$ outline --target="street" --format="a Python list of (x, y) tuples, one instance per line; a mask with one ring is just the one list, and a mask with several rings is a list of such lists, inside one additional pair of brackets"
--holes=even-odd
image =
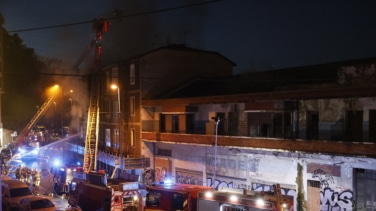
[[(72, 156), (68, 157), (69, 153), (65, 152), (65, 146), (69, 138), (64, 138), (40, 147), (30, 147), (20, 146), (17, 151), (10, 159), (4, 160), (8, 176), (14, 179), (18, 179), (30, 185), (30, 188), (35, 195), (39, 195), (46, 196), (54, 203), (57, 208), (67, 208), (68, 206), (67, 194), (65, 192), (69, 191), (67, 184), (67, 182), (71, 182), (72, 177), (72, 173), (68, 174), (71, 165), (73, 165), (74, 160)], [(35, 172), (38, 172), (38, 182), (36, 183), (35, 175), (34, 177)], [(23, 171), (23, 174), (19, 173)]]

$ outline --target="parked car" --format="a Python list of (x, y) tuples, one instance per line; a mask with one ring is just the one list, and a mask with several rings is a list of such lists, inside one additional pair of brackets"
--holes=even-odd
[(25, 183), (18, 180), (12, 179), (8, 180), (3, 180), (2, 183), (2, 202), (3, 210), (11, 210), (18, 207), (19, 205), (19, 201), (24, 198), (26, 197), (33, 196), (32, 192), (28, 185)]
[(45, 197), (39, 196), (31, 196), (23, 198), (19, 201), (19, 205), (18, 206), (19, 210), (32, 211), (55, 211), (56, 208), (53, 202), (49, 199)]

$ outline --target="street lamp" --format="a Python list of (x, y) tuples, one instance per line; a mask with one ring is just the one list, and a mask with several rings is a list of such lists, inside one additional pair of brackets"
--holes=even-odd
[(119, 88), (116, 84), (112, 84), (111, 87), (111, 89), (117, 89), (118, 104), (118, 112), (120, 115), (121, 110), (120, 112), (120, 92)]
[(118, 139), (119, 143), (119, 153), (122, 157), (122, 149), (121, 132), (121, 119), (122, 121), (121, 117), (120, 96), (120, 91), (119, 86), (115, 85), (117, 84), (112, 84), (111, 87), (111, 89), (115, 90), (116, 88), (117, 92), (117, 96), (118, 100), (117, 98), (118, 104), (118, 112), (117, 112), (119, 116), (118, 116), (119, 118), (118, 123), (119, 137), (118, 135), (119, 141)]
[(215, 185), (216, 176), (217, 164), (217, 146), (218, 130), (218, 125), (220, 121), (220, 119), (218, 116), (216, 117), (211, 118), (214, 119), (216, 125), (215, 132), (215, 145), (214, 152), (215, 150), (214, 155), (214, 164), (213, 181), (213, 187), (216, 188)]

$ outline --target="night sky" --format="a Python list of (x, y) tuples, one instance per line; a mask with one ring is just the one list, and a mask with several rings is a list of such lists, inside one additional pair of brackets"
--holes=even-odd
[(6, 30), (13, 31), (71, 24), (70, 26), (18, 32), (21, 38), (28, 47), (34, 48), (37, 54), (74, 63), (95, 36), (90, 21), (98, 17), (110, 18), (115, 9), (123, 10), (123, 19), (111, 22), (109, 31), (103, 37), (103, 64), (107, 64), (131, 57), (168, 44), (185, 44), (189, 47), (218, 52), (237, 64), (234, 73), (285, 68), (372, 57), (376, 57), (376, 1), (345, 1), (341, 0), (319, 1), (241, 0), (227, 0), (213, 1), (207, 4), (200, 4), (211, 0), (96, 0), (0, 0), (0, 10), (4, 17)]

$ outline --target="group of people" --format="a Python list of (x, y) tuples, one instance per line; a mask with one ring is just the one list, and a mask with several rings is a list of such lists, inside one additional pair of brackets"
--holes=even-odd
[(19, 165), (15, 172), (16, 179), (26, 183), (27, 184), (31, 184), (35, 187), (39, 187), (41, 178), (40, 172), (36, 169), (31, 169), (25, 166), (21, 167), (23, 166)]

